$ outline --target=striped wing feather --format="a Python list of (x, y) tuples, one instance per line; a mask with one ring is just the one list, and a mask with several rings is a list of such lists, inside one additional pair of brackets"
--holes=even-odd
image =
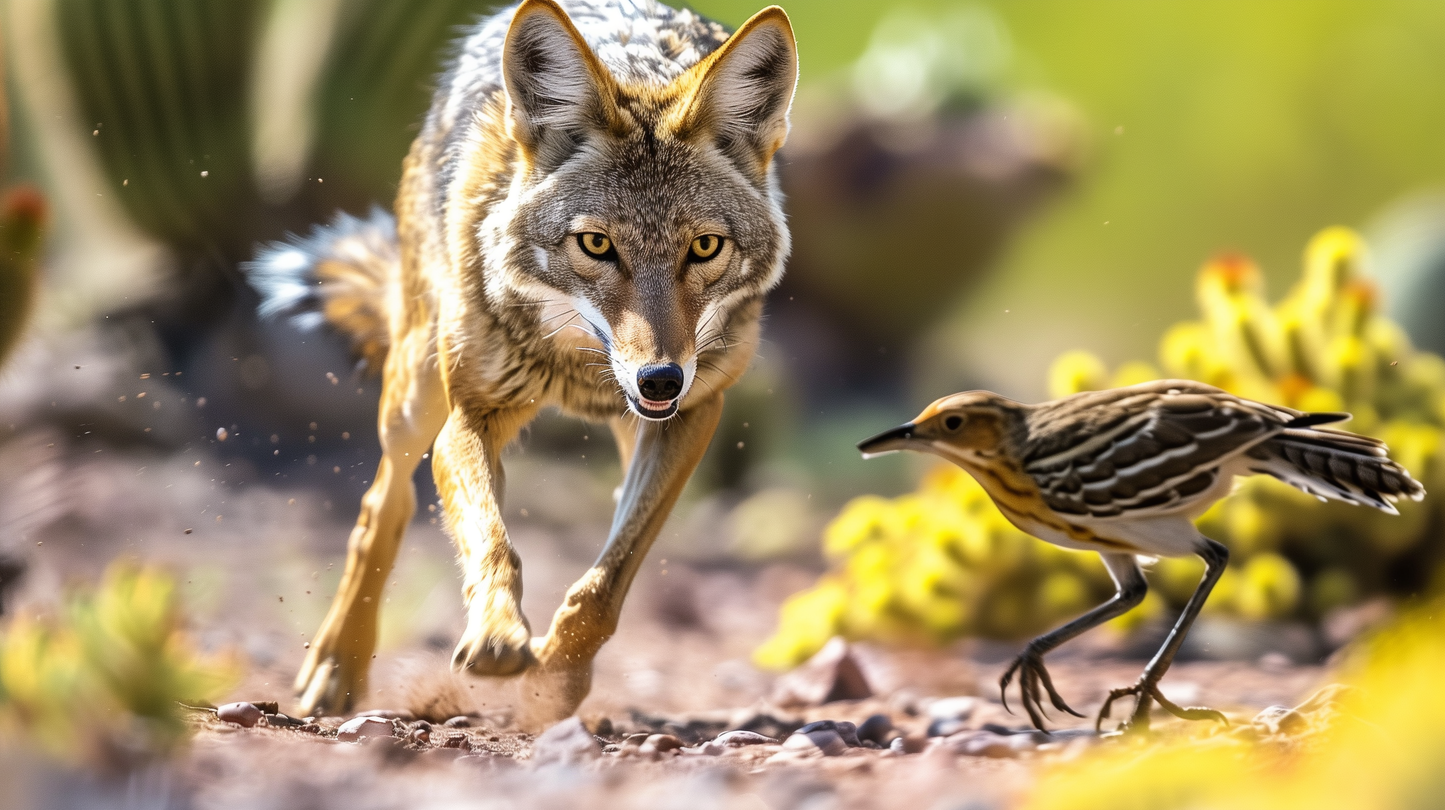
[(1029, 430), (1024, 452), (1025, 471), (1035, 480), (1046, 503), (1058, 513), (1092, 518), (1141, 517), (1182, 511), (1206, 495), (1219, 480), (1222, 466), (1251, 447), (1285, 430), (1287, 423), (1303, 414), (1238, 398), (1210, 386), (1184, 381), (1160, 382), (1076, 396), (1039, 406), (1029, 416)]

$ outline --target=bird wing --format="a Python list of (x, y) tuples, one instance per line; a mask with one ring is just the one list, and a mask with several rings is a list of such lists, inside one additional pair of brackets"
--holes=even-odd
[(1131, 519), (1181, 512), (1207, 494), (1219, 479), (1222, 464), (1253, 446), (1279, 433), (1302, 413), (1243, 400), (1213, 387), (1184, 381), (1161, 382), (1073, 397), (1041, 406), (1030, 415), (1029, 438), (1023, 451), (1025, 471), (1032, 477), (1049, 507), (1064, 516)]

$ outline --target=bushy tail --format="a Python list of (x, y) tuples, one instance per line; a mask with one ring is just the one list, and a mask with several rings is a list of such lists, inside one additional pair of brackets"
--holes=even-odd
[(325, 322), (350, 337), (353, 349), (371, 370), (380, 370), (389, 349), (389, 285), (399, 282), (400, 259), (394, 217), (378, 207), (365, 220), (340, 212), (329, 225), (316, 227), (308, 236), (289, 236), (285, 241), (268, 244), (244, 268), (248, 280), (262, 298), (258, 311), (263, 318), (285, 316), (302, 329), (314, 329)]
[(1400, 465), (1388, 457), (1386, 444), (1376, 439), (1339, 430), (1313, 427), (1332, 415), (1335, 422), (1347, 415), (1307, 414), (1289, 424), (1283, 432), (1249, 450), (1252, 471), (1270, 475), (1320, 499), (1333, 499), (1377, 508), (1392, 514), (1398, 513), (1393, 503), (1402, 498), (1418, 501), (1424, 497), (1424, 488)]

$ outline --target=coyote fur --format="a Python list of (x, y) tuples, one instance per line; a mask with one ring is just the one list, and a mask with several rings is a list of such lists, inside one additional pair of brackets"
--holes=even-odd
[[(764, 8), (730, 35), (721, 25), (649, 0), (529, 0), (482, 21), (461, 43), (405, 162), (393, 219), (379, 210), (364, 220), (343, 215), (331, 226), (265, 249), (248, 270), (267, 315), (294, 313), (302, 325), (326, 323), (350, 335), (359, 354), (382, 369), (378, 426), (383, 456), (362, 504), (338, 590), (295, 682), (302, 714), (347, 711), (365, 691), (384, 583), (415, 507), (413, 472), (427, 452), (464, 577), (467, 627), (453, 654), (453, 667), (473, 674), (529, 678), (527, 694), (546, 698), (554, 719), (570, 715), (589, 691), (593, 656), (617, 628), (622, 602), (650, 545), (714, 433), (726, 390), (748, 367), (758, 339), (762, 298), (780, 277), (790, 244), (771, 159), (785, 140), (798, 68), (790, 20), (779, 7)], [(520, 561), (501, 518), (502, 449), (546, 406), (612, 429), (626, 471), (608, 541), (596, 562), (569, 590), (545, 635), (535, 638), (521, 607)]]

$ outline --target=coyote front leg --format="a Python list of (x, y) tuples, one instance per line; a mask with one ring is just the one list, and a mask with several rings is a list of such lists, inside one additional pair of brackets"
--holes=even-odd
[(522, 586), (521, 562), (508, 537), (500, 512), (504, 483), (500, 452), (535, 414), (537, 408), (518, 408), (475, 415), (460, 407), (454, 410), (436, 441), (433, 470), (449, 529), (456, 545), (464, 576), (463, 597), (468, 609), (468, 625), (453, 654), (453, 668), (481, 675), (513, 675), (533, 664), (530, 627), (521, 609)]
[(429, 348), (424, 335), (396, 346), (386, 362), (377, 429), (383, 452), (374, 481), (363, 498), (360, 513), (349, 540), (347, 562), (328, 614), (314, 637), (294, 684), (300, 715), (347, 712), (365, 691), (367, 675), (376, 640), (377, 617), (384, 585), (415, 507), (413, 473), (441, 426), (447, 410), (437, 370), (428, 360)]
[(589, 692), (593, 657), (616, 630), (625, 596), (647, 553), (687, 481), (706, 450), (720, 418), (724, 398), (719, 393), (665, 422), (645, 421), (637, 425), (629, 463), (607, 543), (594, 565), (570, 588), (545, 637), (533, 640), (532, 649), (538, 664), (525, 674), (524, 693), (530, 698), (543, 698), (535, 704), (533, 721), (542, 723), (571, 715)]

